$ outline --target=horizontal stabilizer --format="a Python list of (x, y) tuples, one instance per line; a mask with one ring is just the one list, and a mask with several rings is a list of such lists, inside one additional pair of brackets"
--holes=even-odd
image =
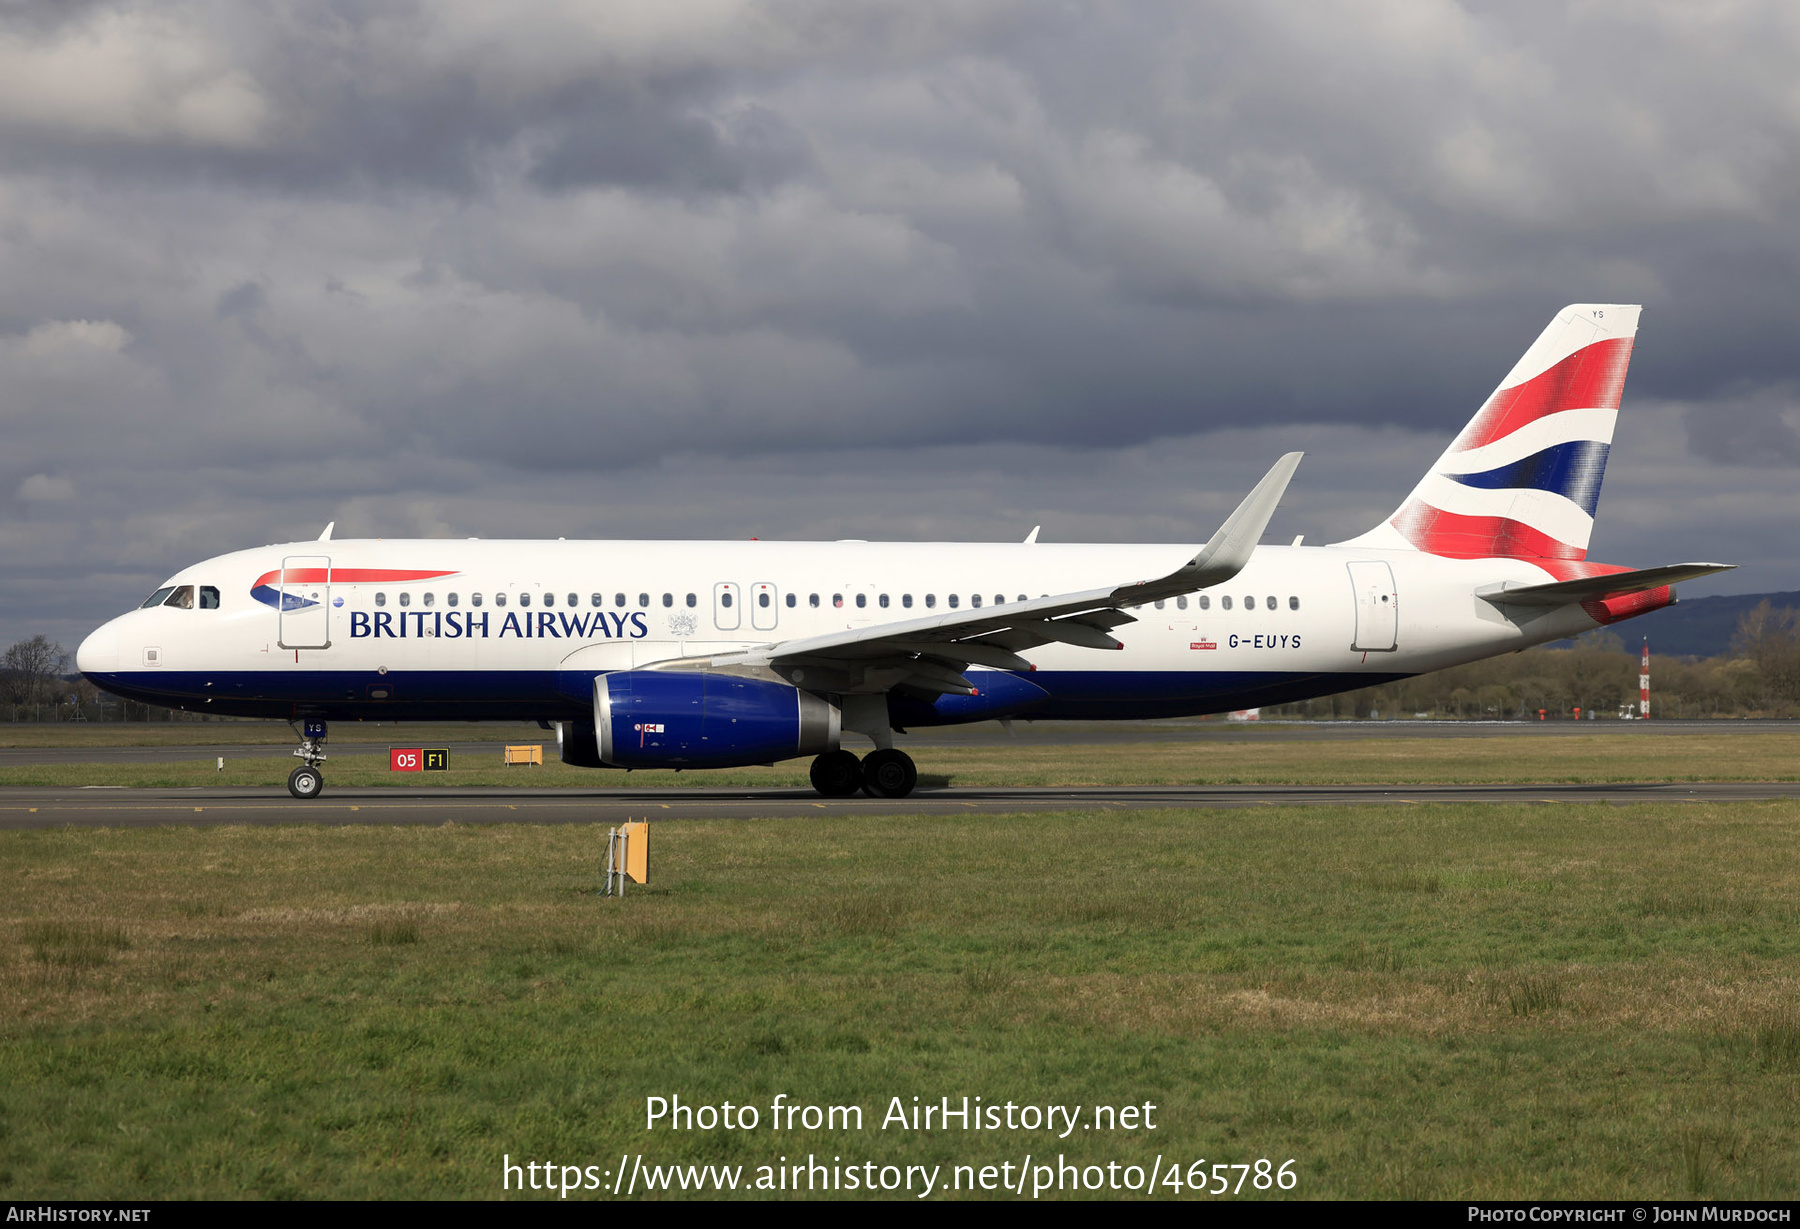
[(1477, 589), (1477, 596), (1491, 603), (1508, 605), (1552, 607), (1585, 601), (1625, 596), (1733, 569), (1736, 565), (1709, 563), (1686, 563), (1535, 585), (1519, 585), (1513, 582)]

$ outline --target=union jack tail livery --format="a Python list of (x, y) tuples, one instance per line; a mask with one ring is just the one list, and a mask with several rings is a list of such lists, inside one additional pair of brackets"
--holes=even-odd
[[(1640, 311), (1636, 305), (1575, 304), (1561, 310), (1391, 518), (1347, 545), (1415, 550), (1453, 558), (1520, 558), (1541, 561), (1579, 562), (1585, 559)], [(1556, 575), (1585, 569), (1549, 568)]]

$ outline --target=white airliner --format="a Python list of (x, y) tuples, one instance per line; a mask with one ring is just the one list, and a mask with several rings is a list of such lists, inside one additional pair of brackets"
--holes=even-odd
[[(1391, 518), (1362, 535), (1325, 547), (1257, 545), (1302, 455), (1283, 456), (1204, 547), (1020, 543), (864, 543), (373, 540), (291, 542), (214, 557), (173, 575), (139, 607), (96, 630), (77, 651), (80, 672), (108, 692), (161, 706), (304, 723), (290, 790), (301, 798), (319, 794), (327, 720), (535, 720), (555, 728), (564, 761), (592, 768), (728, 768), (812, 756), (811, 781), (825, 795), (906, 796), (917, 771), (893, 735), (917, 727), (1002, 719), (1138, 719), (1226, 712), (1336, 693), (1553, 641), (1669, 605), (1673, 584), (1730, 566), (1698, 562), (1639, 570), (1584, 561), (1640, 308), (1581, 303), (1560, 312)], [(839, 746), (845, 732), (871, 740), (863, 758)]]

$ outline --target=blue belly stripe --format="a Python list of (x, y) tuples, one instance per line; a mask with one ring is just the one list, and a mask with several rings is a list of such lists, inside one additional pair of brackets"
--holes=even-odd
[[(368, 671), (240, 672), (141, 671), (88, 673), (87, 679), (112, 694), (147, 703), (216, 715), (284, 719), (312, 716), (335, 720), (566, 720), (592, 716), (593, 671), (392, 671), (380, 677)], [(1027, 676), (1031, 687), (1017, 689), (1018, 705), (1009, 709), (973, 704), (934, 705), (896, 695), (889, 703), (897, 723), (905, 727), (961, 724), (1018, 713), (1036, 720), (1128, 720), (1205, 715), (1303, 700), (1410, 677), (1408, 673), (1237, 671), (1038, 671)]]

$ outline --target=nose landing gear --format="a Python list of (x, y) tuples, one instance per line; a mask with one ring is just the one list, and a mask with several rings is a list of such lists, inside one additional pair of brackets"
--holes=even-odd
[(327, 723), (322, 720), (308, 719), (303, 724), (301, 747), (292, 753), (304, 763), (292, 772), (288, 780), (289, 793), (300, 799), (316, 798), (322, 791), (324, 782), (319, 766), (327, 758), (322, 749), (328, 732)]

